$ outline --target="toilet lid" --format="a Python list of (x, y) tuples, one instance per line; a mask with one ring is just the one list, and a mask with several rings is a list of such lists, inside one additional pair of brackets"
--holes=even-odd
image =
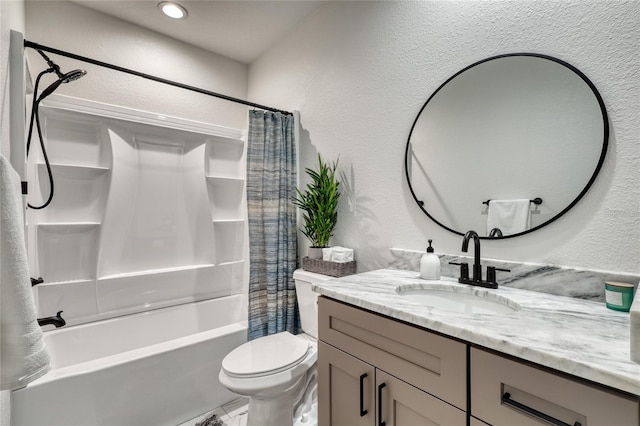
[(240, 346), (228, 354), (222, 361), (222, 367), (225, 373), (234, 377), (254, 377), (277, 373), (300, 363), (305, 357), (309, 349), (309, 342), (305, 339), (297, 337), (288, 332), (283, 332), (263, 337), (250, 341)]

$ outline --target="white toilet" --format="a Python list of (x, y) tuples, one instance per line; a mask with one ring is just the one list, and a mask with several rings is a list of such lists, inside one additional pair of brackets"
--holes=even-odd
[(311, 284), (333, 278), (299, 269), (294, 272), (294, 277), (302, 328), (305, 334), (293, 335), (288, 332), (283, 332), (259, 338), (246, 343), (233, 350), (223, 359), (219, 377), (220, 383), (233, 392), (249, 398), (248, 426), (317, 425), (317, 389), (316, 370), (318, 325), (317, 306), (317, 294), (311, 290)]

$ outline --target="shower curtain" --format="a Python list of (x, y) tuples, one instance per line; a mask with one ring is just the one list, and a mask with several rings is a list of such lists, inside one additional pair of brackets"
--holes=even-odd
[(296, 157), (293, 133), (294, 116), (265, 111), (254, 110), (249, 112), (249, 126), (247, 164), (247, 191), (250, 261), (249, 296), (249, 340), (283, 331), (298, 334), (300, 323), (293, 276), (297, 263), (296, 209), (292, 202), (296, 181)]

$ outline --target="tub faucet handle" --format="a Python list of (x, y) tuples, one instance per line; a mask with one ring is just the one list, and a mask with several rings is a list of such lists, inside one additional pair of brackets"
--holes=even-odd
[(40, 326), (49, 325), (53, 325), (57, 328), (61, 327), (66, 325), (66, 321), (61, 317), (61, 313), (64, 311), (58, 311), (55, 317), (46, 317), (37, 319), (38, 323)]

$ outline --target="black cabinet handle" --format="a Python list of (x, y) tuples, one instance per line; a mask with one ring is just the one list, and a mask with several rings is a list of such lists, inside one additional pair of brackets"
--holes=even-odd
[(383, 388), (387, 385), (383, 383), (378, 386), (378, 425), (381, 426), (386, 426), (386, 422), (382, 421), (382, 392)]
[(360, 417), (361, 417), (365, 416), (368, 412), (368, 411), (364, 409), (364, 379), (368, 376), (367, 373), (363, 373), (360, 377), (360, 391), (359, 395), (360, 409)]
[(553, 425), (560, 426), (581, 426), (581, 423), (577, 421), (572, 425), (571, 425), (528, 406), (511, 399), (510, 393), (506, 392), (502, 395), (501, 399), (503, 404), (510, 406), (523, 411), (529, 414)]

